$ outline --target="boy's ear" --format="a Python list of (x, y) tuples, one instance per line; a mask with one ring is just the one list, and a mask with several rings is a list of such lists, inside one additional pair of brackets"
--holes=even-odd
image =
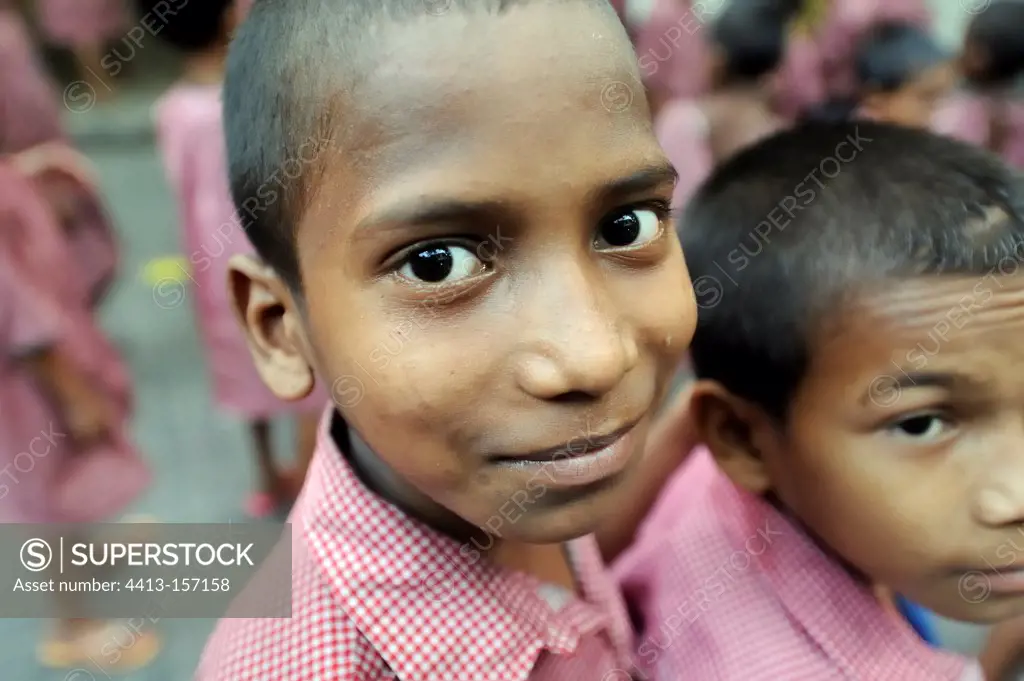
[(772, 423), (763, 410), (732, 394), (719, 383), (712, 381), (698, 381), (694, 386), (690, 402), (691, 415), (699, 440), (706, 444), (721, 470), (737, 485), (759, 496), (766, 493), (772, 488), (765, 448), (772, 446)]
[(303, 329), (300, 307), (288, 287), (271, 268), (254, 256), (235, 255), (229, 262), (229, 289), (236, 315), (246, 335), (255, 366), (264, 382), (277, 397), (287, 401), (300, 400), (311, 393), (315, 384), (311, 350)]

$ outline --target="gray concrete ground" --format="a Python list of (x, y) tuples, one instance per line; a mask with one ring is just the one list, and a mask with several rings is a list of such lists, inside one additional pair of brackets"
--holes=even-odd
[[(155, 485), (136, 510), (172, 522), (221, 522), (242, 520), (242, 500), (253, 484), (249, 453), (240, 423), (219, 415), (210, 403), (189, 303), (173, 306), (155, 298), (153, 289), (138, 274), (146, 261), (179, 252), (174, 210), (151, 139), (148, 111), (156, 95), (169, 83), (175, 68), (154, 45), (131, 66), (149, 76), (144, 84), (137, 79), (112, 105), (101, 104), (87, 110), (68, 114), (68, 125), (97, 165), (123, 240), (123, 275), (103, 312), (103, 321), (123, 351), (134, 373), (137, 390), (136, 438), (155, 469)], [(74, 673), (43, 670), (35, 663), (34, 648), (46, 624), (36, 620), (0, 620), (0, 679), (15, 681), (105, 681), (109, 678), (98, 664)], [(212, 622), (205, 620), (162, 621), (156, 625), (165, 638), (165, 650), (151, 667), (126, 677), (132, 681), (183, 681), (189, 679)], [(985, 633), (979, 627), (943, 622), (940, 627), (947, 646), (964, 652), (976, 652)], [(939, 17), (939, 32), (950, 45), (955, 43), (966, 14), (956, 0), (933, 0)], [(282, 450), (290, 440), (287, 433), (280, 433)], [(81, 93), (69, 92), (73, 102)], [(960, 0), (975, 5), (982, 0)]]

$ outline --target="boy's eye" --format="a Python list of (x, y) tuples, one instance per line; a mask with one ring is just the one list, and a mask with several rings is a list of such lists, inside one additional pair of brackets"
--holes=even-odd
[(406, 279), (429, 284), (449, 283), (477, 275), (484, 270), (484, 264), (474, 252), (464, 246), (452, 244), (431, 244), (410, 252), (398, 273)]
[(659, 236), (662, 230), (662, 221), (664, 216), (651, 209), (625, 209), (609, 215), (599, 226), (596, 242), (599, 246), (603, 243), (612, 248), (621, 248), (641, 245), (654, 240)]
[(890, 426), (890, 430), (896, 434), (906, 437), (917, 439), (933, 439), (944, 435), (952, 425), (949, 419), (939, 414), (921, 414), (908, 417), (894, 423)]

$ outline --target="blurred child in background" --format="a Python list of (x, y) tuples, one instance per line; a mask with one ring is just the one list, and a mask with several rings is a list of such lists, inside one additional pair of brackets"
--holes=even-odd
[(785, 53), (787, 17), (777, 11), (775, 3), (755, 0), (732, 3), (716, 20), (711, 28), (712, 55), (711, 64), (713, 92), (697, 100), (676, 99), (666, 104), (656, 120), (656, 132), (663, 147), (680, 174), (673, 200), (675, 206), (682, 206), (688, 197), (714, 166), (740, 149), (781, 128), (785, 123), (773, 110), (772, 78)]
[[(208, 0), (187, 5), (170, 18), (159, 36), (186, 54), (184, 76), (157, 103), (155, 112), (158, 143), (169, 181), (177, 197), (183, 244), (188, 257), (198, 324), (207, 358), (215, 402), (224, 409), (247, 419), (262, 487), (246, 504), (250, 515), (262, 516), (291, 504), (300, 488), (314, 448), (317, 419), (328, 397), (319, 390), (303, 402), (287, 403), (274, 396), (260, 379), (231, 306), (226, 285), (228, 260), (234, 253), (251, 253), (251, 246), (231, 200), (221, 120), (221, 94), (227, 46), (242, 7), (231, 0)], [(297, 469), (291, 474), (283, 473), (273, 459), (270, 419), (285, 414), (297, 414)], [(155, 9), (158, 0), (138, 0), (140, 15)]]
[(909, 23), (885, 22), (875, 26), (859, 43), (854, 56), (856, 87), (850, 96), (834, 99), (813, 111), (808, 117), (820, 121), (860, 117), (912, 127), (925, 128), (929, 127), (940, 103), (955, 84), (955, 71), (951, 58), (927, 31)]
[(779, 77), (779, 112), (788, 118), (795, 119), (826, 100), (849, 97), (856, 91), (855, 51), (859, 42), (872, 26), (881, 22), (905, 22), (924, 28), (929, 26), (931, 17), (925, 0), (773, 0), (779, 7), (781, 13), (792, 17), (790, 46)]
[(89, 291), (89, 299), (94, 305), (100, 302), (114, 280), (117, 268), (118, 250), (114, 231), (103, 205), (89, 162), (71, 146), (61, 124), (61, 100), (32, 45), (27, 27), (7, 0), (0, 0), (0, 154), (19, 154), (23, 169), (28, 172), (59, 218), (83, 275), (83, 283)]
[(1011, 165), (1024, 170), (1024, 104), (1015, 95), (1015, 87), (1024, 68), (1024, 3), (1008, 0), (997, 0), (974, 18), (967, 29), (961, 61), (961, 68), (965, 87), (944, 105), (935, 118), (935, 130), (985, 147), (999, 154)]
[[(115, 349), (95, 322), (78, 264), (49, 205), (9, 157), (0, 159), (0, 422), (0, 464), (3, 478), (0, 490), (0, 523), (39, 523), (102, 522), (115, 520), (148, 486), (150, 472), (127, 435), (131, 409), (130, 378)], [(79, 667), (101, 658), (114, 630), (109, 623), (82, 618), (78, 603), (65, 594), (56, 597), (60, 618), (55, 629), (38, 647), (39, 662), (50, 667)], [(144, 665), (156, 655), (160, 643), (150, 631), (124, 651), (115, 668), (118, 672)]]
[[(97, 98), (109, 98), (115, 93), (113, 79), (106, 73), (102, 61), (109, 43), (123, 35), (127, 27), (128, 19), (124, 0), (37, 0), (40, 24), (45, 38), (50, 44), (71, 50), (76, 59), (80, 80), (89, 86)], [(172, 8), (168, 2), (165, 13), (169, 13)]]

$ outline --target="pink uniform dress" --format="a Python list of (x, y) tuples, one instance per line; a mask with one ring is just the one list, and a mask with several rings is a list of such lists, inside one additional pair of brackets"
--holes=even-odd
[(932, 127), (935, 132), (953, 137), (972, 144), (989, 148), (996, 115), (995, 108), (1000, 105), (1008, 107), (1006, 123), (1008, 127), (998, 152), (1008, 164), (1020, 170), (1024, 170), (1024, 102), (999, 103), (988, 97), (977, 93), (962, 92), (948, 98), (935, 114)]
[[(48, 143), (66, 145), (68, 141), (61, 126), (59, 96), (35, 53), (25, 25), (14, 10), (4, 6), (4, 0), (0, 0), (0, 154), (19, 153)], [(98, 304), (115, 278), (118, 261), (118, 248), (114, 231), (103, 205), (98, 187), (82, 180), (82, 174), (52, 170), (36, 179), (44, 192), (62, 194), (69, 205), (74, 206), (66, 234), (81, 270), (92, 301)]]
[(648, 87), (666, 94), (671, 98), (692, 98), (704, 93), (707, 89), (710, 72), (709, 50), (703, 36), (705, 29), (702, 18), (688, 0), (656, 0), (650, 17), (644, 24), (636, 29), (636, 52), (641, 74)]
[(852, 94), (856, 84), (854, 54), (858, 42), (874, 24), (884, 21), (903, 21), (927, 27), (932, 18), (925, 0), (831, 0), (822, 25), (810, 36), (793, 38), (780, 72), (778, 83), (780, 113), (791, 118), (830, 97), (844, 97)]
[(243, 333), (235, 317), (227, 287), (228, 260), (235, 254), (254, 254), (253, 249), (236, 214), (229, 191), (224, 140), (221, 123), (221, 88), (216, 85), (179, 84), (166, 93), (157, 104), (155, 113), (158, 144), (161, 151), (167, 176), (177, 199), (183, 244), (188, 262), (198, 325), (207, 360), (215, 402), (225, 410), (249, 419), (264, 419), (289, 411), (319, 411), (327, 401), (326, 393), (318, 390), (300, 403), (287, 403), (274, 396), (261, 380), (255, 368)]
[[(0, 522), (93, 522), (113, 519), (140, 495), (149, 484), (149, 470), (130, 441), (127, 430), (132, 398), (129, 375), (117, 352), (96, 323), (73, 256), (49, 208), (33, 185), (10, 167), (0, 163), (0, 250), (3, 273), (0, 303), (3, 307), (0, 336), (0, 478)], [(61, 419), (60, 409), (20, 360), (28, 349), (50, 347), (61, 353), (99, 395), (111, 405), (118, 426), (109, 443), (83, 448), (75, 445)]]
[(54, 44), (74, 48), (96, 45), (122, 37), (127, 27), (128, 19), (124, 0), (38, 0), (40, 24), (48, 41)]

